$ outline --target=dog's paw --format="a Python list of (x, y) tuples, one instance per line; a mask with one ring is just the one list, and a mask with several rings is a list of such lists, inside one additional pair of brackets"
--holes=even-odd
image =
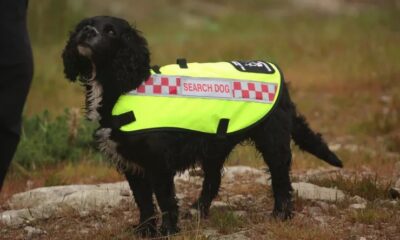
[(271, 214), (274, 219), (283, 221), (292, 219), (294, 215), (292, 211), (290, 210), (278, 211), (280, 210), (273, 210), (272, 214)]
[(180, 228), (176, 226), (171, 226), (161, 225), (160, 230), (159, 228), (159, 233), (163, 236), (167, 236), (174, 235), (180, 232)]
[(142, 237), (153, 237), (157, 236), (157, 232), (156, 225), (152, 223), (146, 222), (144, 222), (134, 226), (133, 229), (134, 234), (139, 236)]

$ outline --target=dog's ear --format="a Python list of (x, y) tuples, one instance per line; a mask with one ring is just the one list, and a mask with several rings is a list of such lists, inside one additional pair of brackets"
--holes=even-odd
[(64, 73), (67, 78), (72, 81), (75, 81), (79, 75), (86, 73), (91, 72), (91, 63), (89, 59), (80, 55), (78, 51), (77, 46), (76, 37), (80, 30), (89, 23), (89, 19), (84, 19), (78, 24), (73, 32), (71, 32), (69, 38), (63, 51), (62, 56), (64, 67)]
[(150, 54), (148, 48), (147, 42), (145, 38), (141, 36), (141, 32), (132, 27), (121, 34), (121, 43), (123, 45), (117, 54), (114, 60), (113, 64), (113, 68), (116, 75), (116, 81), (117, 81), (121, 91), (123, 93), (130, 91), (136, 88), (144, 81), (149, 77), (150, 73)]

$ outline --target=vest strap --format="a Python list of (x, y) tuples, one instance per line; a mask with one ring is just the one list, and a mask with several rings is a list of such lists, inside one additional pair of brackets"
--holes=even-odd
[(217, 133), (216, 133), (218, 137), (224, 137), (226, 136), (229, 122), (229, 119), (221, 118), (223, 119), (220, 119), (217, 129)]
[(135, 115), (134, 115), (133, 111), (131, 111), (118, 115), (113, 115), (111, 120), (112, 124), (112, 127), (118, 129), (123, 126), (133, 122), (136, 121)]
[(177, 60), (177, 64), (181, 67), (179, 68), (186, 68), (186, 69), (188, 68), (187, 61), (185, 58), (178, 58)]
[(156, 65), (155, 65), (150, 68), (157, 74), (161, 74), (160, 70), (160, 66)]

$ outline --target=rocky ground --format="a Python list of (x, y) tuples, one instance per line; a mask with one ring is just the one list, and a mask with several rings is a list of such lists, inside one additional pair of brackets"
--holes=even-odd
[[(400, 181), (374, 181), (373, 172), (367, 169), (358, 172), (328, 168), (322, 168), (292, 173), (295, 205), (295, 218), (286, 222), (276, 221), (269, 216), (273, 205), (269, 176), (266, 170), (242, 166), (225, 167), (222, 186), (218, 197), (213, 203), (211, 213), (208, 219), (200, 220), (195, 211), (191, 211), (189, 206), (195, 199), (201, 187), (201, 170), (188, 171), (176, 177), (177, 193), (181, 208), (181, 216), (180, 225), (183, 233), (173, 238), (180, 239), (360, 239), (400, 239), (400, 204), (398, 200), (400, 185)], [(0, 239), (94, 239), (134, 239), (132, 226), (138, 221), (138, 211), (132, 200), (127, 182), (119, 182), (110, 184), (60, 186), (35, 189), (12, 196), (2, 207), (4, 211), (0, 213)], [(332, 185), (338, 188), (326, 187)]]

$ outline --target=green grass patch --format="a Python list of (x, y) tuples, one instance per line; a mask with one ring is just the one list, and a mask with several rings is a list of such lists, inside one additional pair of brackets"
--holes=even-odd
[(31, 117), (25, 118), (23, 124), (21, 140), (13, 161), (17, 166), (27, 169), (33, 169), (51, 164), (54, 165), (64, 162), (75, 162), (79, 160), (84, 160), (88, 159), (98, 161), (102, 161), (102, 157), (97, 152), (94, 148), (92, 134), (97, 125), (89, 122), (80, 118), (79, 114), (75, 111), (66, 110), (63, 115), (53, 118), (48, 111), (42, 113)]

